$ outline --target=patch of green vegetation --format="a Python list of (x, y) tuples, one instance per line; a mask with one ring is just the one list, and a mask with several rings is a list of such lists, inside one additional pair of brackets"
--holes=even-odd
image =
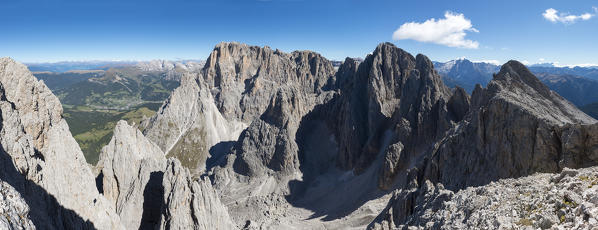
[(102, 110), (96, 109), (86, 106), (64, 106), (64, 111), (63, 115), (68, 124), (71, 132), (81, 148), (88, 163), (95, 165), (98, 161), (100, 152), (103, 147), (109, 143), (112, 137), (114, 127), (119, 120), (125, 120), (131, 125), (139, 125), (144, 118), (149, 118), (156, 112), (160, 105), (159, 103), (147, 103), (132, 108), (126, 111), (108, 110)]
[(173, 146), (172, 150), (168, 153), (168, 157), (175, 157), (180, 160), (181, 164), (186, 167), (192, 169), (204, 166), (199, 163), (205, 163), (208, 156), (206, 154), (208, 150), (205, 144), (206, 135), (206, 131), (202, 129), (194, 128), (181, 137), (177, 143)]
[(60, 99), (62, 104), (77, 106), (87, 106), (100, 109), (127, 110), (138, 105), (149, 102), (161, 102), (165, 100), (175, 88), (179, 86), (180, 82), (172, 80), (165, 80), (163, 76), (159, 73), (144, 73), (135, 68), (114, 68), (106, 71), (101, 77), (91, 78), (81, 81), (75, 82), (67, 87), (56, 89), (55, 93)]

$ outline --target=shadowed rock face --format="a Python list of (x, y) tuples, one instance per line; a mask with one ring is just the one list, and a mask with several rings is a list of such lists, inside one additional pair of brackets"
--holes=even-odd
[[(333, 118), (328, 122), (334, 130), (339, 149), (337, 160), (337, 166), (342, 169), (351, 169), (359, 173), (367, 169), (380, 152), (385, 152), (387, 161), (386, 166), (381, 172), (380, 187), (387, 188), (391, 186), (389, 181), (393, 181), (396, 169), (387, 167), (399, 165), (397, 157), (401, 156), (403, 162), (409, 162), (428, 148), (462, 117), (469, 106), (468, 96), (459, 90), (450, 103), (451, 115), (447, 106), (452, 94), (442, 82), (429, 59), (423, 55), (413, 56), (389, 43), (385, 43), (378, 46), (375, 51), (364, 60), (355, 71), (348, 71), (356, 66), (351, 62), (346, 62), (340, 68), (337, 79), (348, 79), (337, 100), (330, 104), (326, 116)], [(403, 146), (400, 148), (393, 148), (386, 150), (391, 144)], [(354, 73), (353, 77), (343, 76)]]
[[(502, 66), (500, 71), (489, 84), (487, 89), (478, 87), (474, 90), (470, 112), (459, 126), (451, 131), (449, 135), (441, 141), (439, 146), (434, 150), (426, 172), (429, 178), (442, 183), (448, 188), (453, 189), (482, 184), (502, 178), (525, 176), (537, 172), (556, 172), (565, 167), (575, 168), (587, 166), (580, 158), (589, 160), (589, 153), (582, 148), (577, 151), (569, 149), (568, 145), (588, 146), (583, 139), (563, 135), (563, 131), (570, 132), (573, 124), (579, 124), (580, 130), (586, 130), (595, 120), (578, 110), (570, 103), (551, 91), (534, 76), (520, 63), (511, 61)], [(581, 142), (576, 145), (570, 142)]]
[(387, 213), (392, 213), (394, 226), (405, 224), (426, 224), (408, 222), (408, 218), (420, 218), (426, 210), (439, 208), (446, 196), (437, 197), (442, 200), (433, 204), (435, 198), (425, 198), (426, 190), (435, 189), (429, 185), (424, 186), (427, 180), (441, 184), (446, 188), (454, 191), (472, 186), (482, 185), (504, 178), (515, 178), (530, 175), (537, 172), (559, 172), (564, 168), (580, 168), (598, 164), (596, 156), (598, 144), (595, 120), (578, 110), (570, 103), (548, 89), (519, 62), (511, 61), (502, 66), (500, 71), (489, 84), (487, 88), (476, 87), (472, 96), (470, 109), (464, 119), (454, 127), (418, 165), (413, 176), (408, 177), (409, 187), (402, 194), (392, 199)]

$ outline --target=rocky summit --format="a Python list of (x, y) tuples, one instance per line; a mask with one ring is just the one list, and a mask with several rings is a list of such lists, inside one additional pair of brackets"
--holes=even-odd
[(179, 66), (159, 61), (138, 68), (155, 69), (194, 69), (181, 75), (180, 83), (154, 116), (135, 126), (122, 120), (115, 125), (113, 138), (102, 148), (97, 165), (87, 164), (63, 117), (61, 104), (44, 83), (35, 79), (25, 66), (8, 58), (0, 60), (0, 227), (8, 229), (448, 229), (505, 229), (592, 228), (598, 226), (598, 203), (595, 195), (598, 181), (598, 122), (546, 86), (520, 62), (510, 61), (503, 65), (486, 86), (476, 85), (470, 96), (464, 88), (448, 88), (431, 61), (421, 54), (414, 56), (390, 43), (381, 43), (364, 59), (347, 58), (338, 67), (318, 53), (307, 51), (284, 52), (274, 49), (231, 42), (216, 45), (203, 66)]

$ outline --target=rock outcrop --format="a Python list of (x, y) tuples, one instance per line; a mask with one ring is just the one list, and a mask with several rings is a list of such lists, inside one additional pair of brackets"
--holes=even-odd
[(0, 181), (0, 228), (5, 229), (13, 229), (20, 230), (31, 229), (35, 229), (35, 225), (33, 223), (29, 218), (29, 212), (30, 210), (28, 205), (19, 192), (14, 189), (11, 185), (3, 181)]
[[(471, 105), (463, 120), (450, 130), (445, 137), (408, 172), (406, 179), (406, 186), (401, 190), (397, 190), (387, 209), (379, 218), (386, 218), (387, 222), (375, 228), (391, 228), (414, 225), (426, 228), (480, 228), (517, 227), (516, 223), (529, 224), (536, 223), (537, 227), (543, 228), (557, 222), (552, 219), (519, 220), (496, 216), (490, 210), (482, 211), (478, 214), (472, 214), (478, 207), (471, 207), (475, 205), (488, 207), (486, 201), (495, 201), (496, 197), (491, 197), (484, 201), (481, 193), (469, 199), (465, 196), (453, 197), (453, 191), (487, 184), (505, 178), (516, 178), (533, 174), (538, 172), (557, 173), (566, 168), (576, 168), (587, 167), (598, 164), (595, 157), (598, 146), (595, 129), (597, 125), (595, 120), (578, 110), (570, 103), (551, 91), (544, 85), (520, 63), (511, 60), (503, 66), (486, 88), (476, 87), (471, 98)], [(455, 219), (432, 220), (428, 218), (442, 218), (449, 216)], [(451, 210), (436, 212), (446, 206)], [(497, 195), (512, 196), (517, 195), (506, 193)], [(450, 199), (457, 199), (457, 204), (451, 203)], [(493, 188), (497, 193), (501, 188)], [(466, 217), (456, 217), (463, 213)]]
[[(425, 168), (426, 177), (435, 182), (439, 182), (449, 189), (457, 189), (474, 185), (479, 185), (502, 178), (509, 178), (529, 175), (535, 172), (557, 172), (565, 167), (574, 168), (585, 167), (598, 163), (591, 159), (592, 151), (598, 142), (592, 142), (598, 134), (583, 131), (591, 128), (596, 121), (577, 109), (570, 103), (546, 87), (522, 64), (511, 60), (503, 66), (500, 71), (489, 84), (487, 88), (476, 87), (472, 96), (470, 110), (465, 119), (438, 144)], [(573, 128), (574, 124), (581, 126), (580, 130)], [(586, 134), (586, 139), (580, 138), (581, 133)]]
[(94, 181), (94, 177), (84, 158), (82, 152), (70, 133), (66, 121), (62, 119), (62, 109), (59, 101), (42, 82), (37, 81), (24, 65), (7, 58), (0, 58), (0, 104), (2, 113), (0, 131), (0, 162), (2, 166), (0, 178), (18, 191), (29, 206), (30, 219), (37, 228), (48, 229), (72, 228), (85, 229), (95, 228), (102, 229), (117, 229), (122, 228), (119, 217), (106, 199), (97, 191)]
[(119, 121), (115, 128), (114, 136), (108, 145), (103, 148), (97, 168), (101, 169), (97, 178), (98, 188), (104, 195), (114, 205), (123, 225), (128, 229), (188, 229), (231, 229), (235, 227), (232, 223), (226, 208), (220, 202), (220, 198), (212, 187), (209, 178), (199, 179), (193, 178), (187, 168), (183, 167), (179, 161), (173, 158), (167, 161), (163, 153), (157, 145), (150, 141), (136, 128), (130, 126), (124, 121)]
[(128, 229), (147, 229), (158, 225), (162, 206), (161, 200), (163, 196), (162, 180), (166, 164), (166, 159), (163, 152), (153, 143), (145, 138), (141, 132), (136, 128), (129, 126), (126, 121), (119, 121), (114, 130), (114, 134), (109, 144), (102, 149), (97, 167), (101, 170), (96, 180), (99, 191), (111, 202), (120, 218), (123, 225)]
[(163, 184), (164, 190), (164, 205), (162, 213), (160, 229), (234, 229), (238, 227), (230, 220), (226, 207), (221, 203), (216, 191), (212, 186), (209, 180), (202, 179), (198, 180), (193, 180), (188, 169), (183, 167), (179, 161), (171, 157), (167, 163), (167, 167), (164, 176)]
[(516, 179), (502, 179), (483, 186), (466, 188), (457, 192), (445, 189), (442, 184), (434, 184), (427, 180), (419, 190), (405, 190), (395, 192), (385, 211), (370, 225), (369, 229), (422, 229), (569, 229), (590, 229), (598, 225), (598, 185), (598, 168), (592, 167), (578, 170), (564, 168), (561, 173), (552, 174), (546, 173), (533, 175)]
[(229, 121), (224, 118), (217, 107), (208, 86), (204, 83), (202, 79), (195, 74), (185, 74), (182, 80), (181, 86), (175, 90), (169, 98), (160, 109), (155, 116), (150, 119), (146, 125), (144, 132), (147, 137), (155, 143), (169, 156), (176, 157), (181, 160), (184, 166), (191, 169), (194, 174), (200, 174), (204, 171), (206, 160), (211, 156), (210, 151), (213, 147), (219, 143), (237, 140), (238, 136), (246, 126), (245, 124), (234, 120)]
[(159, 145), (161, 149), (171, 156), (177, 156), (185, 166), (190, 168), (194, 174), (202, 173), (205, 168), (206, 159), (210, 157), (217, 158), (224, 154), (228, 153), (233, 141), (237, 141), (242, 131), (265, 112), (272, 98), (280, 87), (294, 88), (297, 93), (312, 95), (321, 91), (334, 74), (334, 69), (329, 61), (314, 52), (298, 51), (288, 54), (281, 51), (235, 43), (220, 43), (211, 53), (204, 67), (197, 76), (184, 76), (183, 82), (153, 118), (147, 124), (145, 135)]
[(433, 68), (432, 62), (423, 55), (413, 56), (389, 43), (384, 43), (379, 45), (373, 53), (357, 66), (355, 61), (348, 60), (340, 66), (336, 78), (338, 82), (344, 82), (337, 98), (321, 108), (319, 119), (324, 120), (333, 131), (339, 147), (335, 165), (344, 170), (354, 170), (358, 175), (367, 169), (380, 153), (386, 153), (386, 165), (380, 172), (379, 187), (385, 189), (390, 188), (400, 165), (409, 166), (397, 162), (400, 156), (402, 162), (411, 162), (428, 149), (437, 140), (443, 137), (444, 133), (460, 120), (469, 107), (468, 96), (458, 89), (454, 95), (442, 82), (440, 77)]

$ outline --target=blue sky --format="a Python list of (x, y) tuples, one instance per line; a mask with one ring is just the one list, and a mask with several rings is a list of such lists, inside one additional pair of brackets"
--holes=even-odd
[[(342, 0), (323, 1), (299, 0), (241, 1), (149, 0), (121, 1), (109, 0), (97, 1), (79, 0), (1, 0), (0, 8), (0, 56), (9, 56), (23, 62), (47, 62), (73, 60), (106, 60), (205, 59), (214, 45), (222, 41), (235, 41), (262, 46), (266, 45), (286, 51), (310, 49), (316, 51), (331, 59), (342, 60), (346, 57), (363, 57), (373, 50), (378, 43), (390, 41), (413, 54), (422, 53), (434, 60), (443, 61), (464, 57), (473, 60), (496, 60), (502, 62), (512, 59), (533, 63), (544, 62), (557, 62), (561, 65), (598, 63), (598, 17), (594, 17), (598, 1), (427, 1), (364, 1)], [(417, 33), (401, 40), (393, 40), (393, 33), (407, 22), (422, 23), (433, 18), (443, 20), (447, 12), (458, 15), (471, 24), (471, 28), (466, 30), (464, 40), (475, 42), (478, 47), (451, 47), (450, 42), (416, 41), (425, 39), (425, 35), (418, 35), (418, 26), (406, 32)], [(553, 22), (543, 15), (550, 8), (559, 12), (551, 14)], [(566, 15), (580, 17), (567, 21)], [(581, 19), (582, 14), (591, 14), (590, 18)]]

